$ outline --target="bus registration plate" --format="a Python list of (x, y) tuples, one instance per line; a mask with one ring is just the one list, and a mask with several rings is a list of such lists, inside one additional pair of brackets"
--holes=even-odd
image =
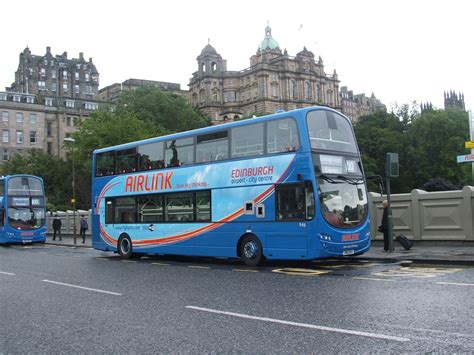
[(344, 257), (346, 255), (352, 255), (354, 254), (354, 250), (344, 250), (343, 253)]

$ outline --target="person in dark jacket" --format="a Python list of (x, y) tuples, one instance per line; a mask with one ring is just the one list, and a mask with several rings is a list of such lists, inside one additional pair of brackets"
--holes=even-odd
[(382, 218), (381, 231), (383, 232), (384, 244), (384, 251), (388, 251), (389, 249), (389, 230), (388, 223), (388, 201), (384, 199), (383, 204), (383, 214)]
[(53, 229), (53, 242), (56, 238), (56, 235), (58, 235), (60, 241), (62, 240), (61, 229), (62, 223), (60, 219), (57, 214), (54, 217), (52, 225)]
[(86, 238), (85, 234), (88, 229), (88, 224), (87, 220), (84, 215), (81, 215), (80, 222), (80, 236), (82, 236), (82, 241), (83, 245), (85, 242), (85, 238)]

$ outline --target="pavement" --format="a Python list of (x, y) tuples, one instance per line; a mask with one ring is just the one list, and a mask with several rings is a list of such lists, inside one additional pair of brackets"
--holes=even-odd
[[(409, 250), (404, 250), (399, 244), (394, 241), (395, 245), (394, 252), (390, 253), (383, 250), (383, 241), (372, 241), (372, 246), (368, 252), (362, 255), (352, 257), (355, 259), (388, 262), (399, 262), (406, 265), (413, 264), (433, 264), (474, 266), (474, 242), (446, 241), (413, 241), (413, 247)], [(76, 237), (76, 243), (75, 245), (73, 236), (67, 235), (63, 236), (60, 242), (57, 237), (54, 242), (52, 236), (48, 234), (46, 244), (69, 246), (70, 247), (92, 247), (91, 235), (86, 236), (86, 241), (82, 244), (82, 239), (78, 234)]]

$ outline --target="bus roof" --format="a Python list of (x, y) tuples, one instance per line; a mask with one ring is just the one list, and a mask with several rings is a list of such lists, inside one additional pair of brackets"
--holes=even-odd
[(313, 106), (309, 107), (286, 111), (277, 111), (276, 113), (258, 117), (251, 118), (239, 121), (226, 123), (192, 130), (175, 133), (167, 135), (154, 137), (113, 146), (103, 148), (95, 149), (92, 154), (131, 148), (145, 144), (160, 141), (164, 141), (172, 139), (177, 139), (184, 138), (191, 135), (209, 133), (226, 129), (247, 125), (254, 123), (263, 122), (275, 119), (284, 118), (290, 115), (295, 118), (299, 116), (305, 117), (308, 111), (319, 110), (325, 110), (337, 112), (339, 115), (341, 113), (331, 108), (323, 106)]

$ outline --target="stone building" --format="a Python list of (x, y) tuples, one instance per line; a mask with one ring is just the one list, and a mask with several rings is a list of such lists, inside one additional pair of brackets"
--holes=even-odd
[(458, 108), (464, 110), (465, 110), (464, 94), (462, 93), (455, 93), (457, 92), (450, 90), (452, 91), (444, 92), (444, 107), (445, 109), (450, 108)]
[(387, 111), (386, 105), (383, 104), (380, 100), (375, 97), (374, 92), (369, 98), (363, 93), (354, 95), (352, 90), (348, 90), (347, 85), (340, 88), (342, 112), (347, 116), (354, 122), (359, 121), (360, 117), (369, 115), (379, 111)]
[(67, 59), (67, 53), (53, 56), (48, 46), (45, 54), (41, 56), (35, 55), (27, 48), (19, 55), (19, 65), (15, 75), (15, 82), (5, 91), (0, 93), (0, 111), (2, 115), (2, 133), (1, 150), (2, 156), (0, 161), (7, 160), (14, 154), (22, 154), (30, 149), (39, 149), (59, 157), (64, 157), (64, 138), (70, 137), (78, 121), (89, 116), (92, 111), (97, 110), (100, 106), (109, 104), (98, 101), (99, 74), (91, 59), (85, 61), (81, 52), (78, 59)]
[(315, 59), (314, 54), (305, 48), (294, 57), (290, 56), (286, 50), (282, 51), (276, 40), (272, 37), (271, 29), (268, 25), (265, 30), (265, 37), (258, 48), (257, 52), (250, 59), (250, 67), (239, 71), (227, 71), (227, 61), (208, 43), (197, 58), (198, 70), (193, 74), (189, 84), (190, 90), (190, 103), (200, 109), (205, 115), (209, 116), (214, 124), (249, 116), (273, 113), (279, 109), (288, 110), (315, 105), (324, 105), (337, 109), (341, 109), (339, 95), (339, 81), (335, 69), (332, 75), (326, 74), (322, 58)]
[(99, 90), (99, 100), (109, 102), (116, 102), (122, 93), (123, 91), (130, 90), (145, 86), (151, 86), (156, 87), (163, 91), (182, 96), (186, 99), (188, 99), (188, 91), (181, 90), (180, 84), (175, 83), (138, 79), (128, 79), (121, 83), (115, 83)]

